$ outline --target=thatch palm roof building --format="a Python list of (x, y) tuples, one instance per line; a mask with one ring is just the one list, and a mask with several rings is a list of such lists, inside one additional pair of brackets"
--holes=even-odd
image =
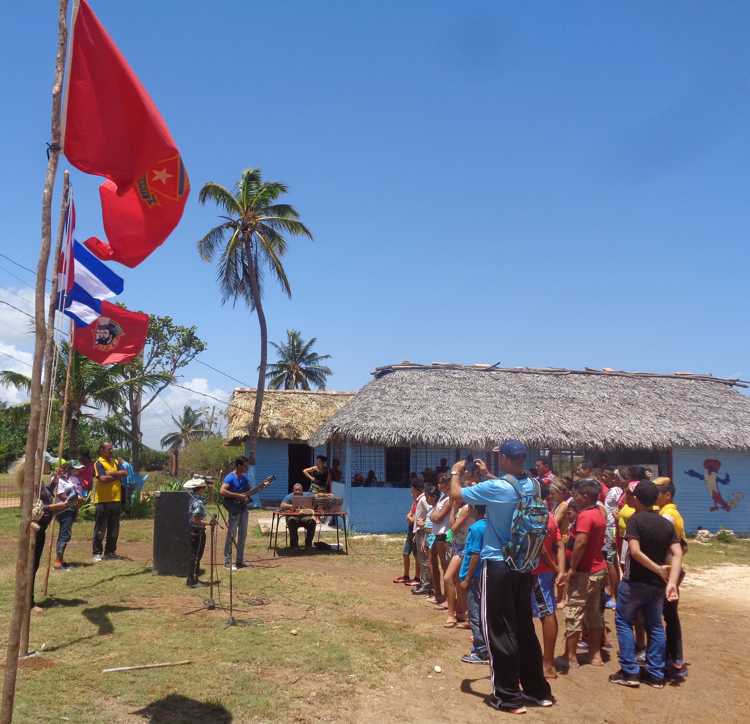
[[(277, 499), (287, 494), (293, 483), (302, 481), (301, 470), (312, 464), (315, 452), (308, 442), (313, 433), (348, 402), (353, 398), (354, 394), (333, 391), (265, 390), (259, 432), (256, 473), (257, 480), (272, 474), (276, 475), (276, 480), (264, 493), (264, 498)], [(255, 388), (236, 388), (227, 411), (228, 423), (227, 442), (231, 444), (246, 442), (255, 404), (256, 392)], [(319, 452), (325, 454), (325, 446)]]
[[(646, 463), (662, 474), (672, 474), (678, 487), (678, 497), (692, 527), (722, 525), (750, 531), (750, 512), (744, 493), (750, 493), (750, 398), (740, 392), (744, 382), (688, 373), (663, 374), (622, 372), (613, 370), (501, 369), (487, 365), (466, 366), (445, 364), (421, 365), (408, 362), (375, 369), (372, 381), (317, 430), (311, 444), (328, 444), (356, 455), (363, 447), (382, 450), (382, 468), (386, 481), (401, 486), (409, 474), (435, 465), (443, 457), (450, 462), (469, 451), (488, 451), (501, 439), (512, 436), (523, 440), (534, 453), (552, 454), (557, 463), (585, 456), (617, 464)], [(717, 459), (722, 465), (715, 481), (702, 463)]]

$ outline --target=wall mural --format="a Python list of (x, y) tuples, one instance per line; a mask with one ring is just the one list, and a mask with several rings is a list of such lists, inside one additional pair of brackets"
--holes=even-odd
[(684, 471), (686, 475), (704, 481), (707, 492), (711, 498), (710, 511), (716, 511), (720, 509), (727, 511), (733, 510), (742, 500), (744, 496), (743, 492), (738, 490), (727, 492), (728, 501), (723, 496), (721, 486), (729, 486), (731, 482), (730, 474), (726, 472), (723, 477), (719, 474), (721, 469), (721, 461), (714, 458), (708, 458), (703, 461), (703, 474), (692, 469)]

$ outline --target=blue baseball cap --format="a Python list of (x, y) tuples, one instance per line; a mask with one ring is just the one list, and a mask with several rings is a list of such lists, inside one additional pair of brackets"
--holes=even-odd
[(524, 444), (518, 440), (514, 439), (507, 439), (498, 446), (493, 449), (493, 452), (498, 452), (501, 454), (513, 459), (522, 458), (526, 458), (528, 454), (528, 450)]

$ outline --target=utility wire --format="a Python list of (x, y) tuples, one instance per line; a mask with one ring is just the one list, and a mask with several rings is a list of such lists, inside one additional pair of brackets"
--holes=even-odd
[(5, 352), (0, 351), (0, 355), (2, 355), (10, 358), (14, 360), (31, 368), (33, 365), (10, 354)]

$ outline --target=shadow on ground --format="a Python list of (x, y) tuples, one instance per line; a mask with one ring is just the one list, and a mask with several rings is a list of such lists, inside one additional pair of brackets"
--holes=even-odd
[(233, 721), (232, 713), (221, 704), (202, 702), (178, 694), (171, 694), (149, 704), (145, 707), (133, 713), (142, 716), (149, 722), (156, 724), (229, 724)]

